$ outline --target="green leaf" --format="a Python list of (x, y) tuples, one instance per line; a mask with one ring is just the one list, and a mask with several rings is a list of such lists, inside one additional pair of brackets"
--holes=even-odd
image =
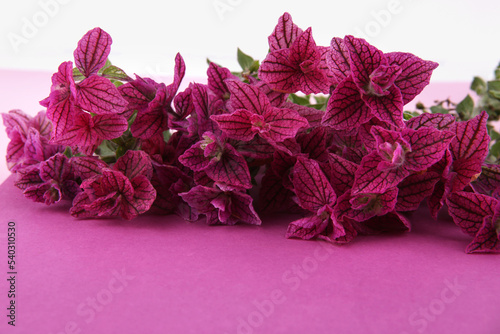
[(131, 81), (132, 79), (121, 69), (113, 65), (110, 65), (103, 70), (102, 75), (104, 77), (111, 79), (123, 81)]
[(403, 115), (404, 120), (410, 120), (412, 118), (420, 115), (420, 113), (416, 111), (405, 111), (404, 110)]
[(474, 78), (471, 84), (470, 89), (474, 91), (479, 95), (482, 95), (486, 93), (487, 89), (487, 85), (485, 81), (482, 78), (478, 77), (474, 77)]
[(72, 73), (74, 81), (77, 82), (82, 80), (85, 79), (85, 76), (80, 72), (78, 68), (74, 67), (76, 68), (73, 68), (73, 73)]
[(492, 141), (500, 138), (500, 133), (497, 132), (492, 125), (488, 124), (487, 125), (488, 133)]
[(495, 70), (495, 77), (496, 79), (500, 79), (500, 62), (497, 66), (497, 68)]
[(306, 106), (311, 104), (309, 97), (309, 95), (305, 96), (299, 96), (295, 94), (291, 94), (290, 93), (289, 98), (291, 101), (292, 102), (299, 105), (304, 105)]
[(254, 60), (252, 64), (249, 69), (250, 72), (258, 72), (260, 65), (260, 64), (259, 60)]
[(237, 59), (239, 64), (243, 70), (244, 71), (249, 71), (252, 66), (254, 62), (254, 59), (248, 55), (244, 53), (238, 48), (237, 51)]
[(440, 105), (434, 105), (436, 106), (431, 106), (430, 109), (432, 113), (449, 114), (449, 110)]
[(163, 138), (166, 143), (168, 143), (169, 140), (172, 134), (169, 130), (167, 130), (163, 132)]
[(109, 58), (107, 58), (105, 64), (98, 72), (100, 74), (102, 74), (104, 70), (108, 68), (108, 67), (112, 65), (111, 60), (110, 62)]
[(489, 154), (496, 158), (498, 158), (500, 154), (500, 141), (496, 141), (490, 148), (490, 152)]
[(460, 115), (460, 118), (464, 120), (468, 120), (472, 118), (472, 116), (474, 108), (474, 102), (470, 95), (467, 95), (461, 102), (457, 104), (456, 108), (456, 112)]
[(489, 95), (495, 98), (500, 99), (500, 80), (495, 80), (491, 81), (488, 81), (487, 86), (488, 91)]
[(66, 147), (63, 153), (67, 158), (71, 158), (72, 156), (72, 151), (71, 147), (67, 146), (69, 147)]

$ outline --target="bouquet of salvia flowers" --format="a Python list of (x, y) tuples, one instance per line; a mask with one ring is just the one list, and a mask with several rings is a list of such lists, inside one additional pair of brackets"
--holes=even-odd
[(499, 252), (500, 170), (497, 165), (485, 163), (490, 143), (485, 110), (463, 122), (451, 114), (425, 112), (409, 113), (402, 109), (424, 89), (438, 64), (404, 52), (384, 53), (362, 39), (351, 36), (333, 37), (330, 46), (316, 46), (311, 29), (301, 30), (285, 12), (268, 38), (269, 52), (261, 63), (238, 49), (238, 60), (243, 70), (236, 73), (209, 61), (207, 84), (193, 83), (179, 93), (179, 87), (185, 73), (185, 64), (180, 54), (176, 55), (173, 82), (166, 84), (136, 75), (132, 77), (108, 60), (112, 38), (100, 28), (92, 29), (79, 41), (72, 61), (63, 62), (53, 76), (49, 97), (39, 102), (47, 109), (31, 117), (17, 109), (2, 115), (10, 141), (7, 156), (8, 168), (18, 176), (14, 184), (30, 199), (49, 205), (66, 199), (73, 202), (69, 213), (76, 218), (118, 217), (130, 219), (145, 213), (176, 214), (189, 221), (205, 218), (208, 224), (262, 224), (258, 213), (278, 211), (297, 212), (299, 219), (289, 223), (286, 236), (305, 239), (317, 238), (340, 244), (347, 243), (359, 235), (393, 231), (409, 231), (411, 225), (406, 213), (417, 209), (424, 200), (434, 218), (445, 204), (457, 225), (473, 238), (466, 252)]

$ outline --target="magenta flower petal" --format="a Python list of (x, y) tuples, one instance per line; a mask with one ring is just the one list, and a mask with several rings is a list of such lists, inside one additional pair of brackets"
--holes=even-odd
[(353, 195), (349, 201), (351, 205), (351, 210), (347, 212), (346, 216), (357, 221), (364, 221), (375, 216), (382, 216), (394, 210), (397, 200), (398, 188), (390, 188), (381, 193), (366, 193)]
[(316, 45), (311, 32), (311, 28), (309, 28), (298, 36), (289, 48), (277, 50), (269, 53), (261, 65), (259, 71), (259, 77), (276, 91), (288, 93), (294, 93), (301, 90), (304, 94), (321, 93), (328, 93), (330, 85), (324, 72), (320, 66), (321, 60), (323, 54)]
[(328, 161), (329, 167), (329, 177), (332, 186), (336, 194), (342, 194), (350, 190), (354, 183), (354, 177), (355, 173), (359, 167), (358, 165), (339, 156), (335, 154), (330, 153)]
[(330, 183), (318, 164), (315, 160), (300, 158), (298, 158), (293, 170), (293, 177), (292, 177), (294, 189), (301, 207), (314, 213), (319, 215), (321, 210), (325, 207), (333, 208), (336, 200), (336, 195)]
[(73, 169), (68, 159), (63, 153), (59, 153), (40, 163), (40, 176), (42, 180), (47, 181), (53, 180), (62, 185), (64, 181), (73, 178)]
[(60, 201), (62, 197), (60, 190), (57, 185), (53, 186), (46, 182), (39, 185), (30, 187), (26, 189), (23, 193), (25, 197), (39, 203), (45, 203), (46, 205), (50, 205), (56, 203)]
[(245, 159), (230, 145), (226, 144), (220, 156), (212, 160), (209, 166), (204, 170), (211, 179), (225, 186), (248, 189), (252, 187), (249, 169)]
[(450, 143), (450, 149), (453, 155), (453, 170), (456, 174), (452, 181), (451, 190), (453, 192), (463, 190), (469, 183), (477, 178), (481, 172), (481, 166), (488, 153), (490, 138), (487, 130), (486, 123), (489, 116), (484, 110), (481, 114), (468, 121), (456, 123), (456, 138)]
[(75, 103), (81, 108), (87, 111), (97, 114), (109, 114), (124, 112), (127, 105), (127, 102), (121, 95), (119, 91), (109, 79), (94, 75), (83, 80), (77, 85)]
[(350, 65), (350, 59), (348, 50), (344, 43), (343, 39), (335, 37), (331, 41), (330, 48), (330, 52), (326, 56), (326, 61), (330, 70), (335, 78), (334, 83), (338, 84), (351, 74)]
[(11, 139), (7, 146), (6, 153), (6, 160), (8, 169), (13, 172), (20, 168), (24, 161), (23, 161), (25, 142), (21, 135), (18, 131), (15, 131), (10, 134)]
[(430, 127), (435, 128), (439, 130), (452, 130), (455, 123), (455, 116), (448, 114), (443, 114), (435, 113), (437, 114), (428, 113), (424, 113), (420, 115), (415, 117), (414, 117), (409, 120), (405, 122), (407, 128), (414, 129), (412, 130), (417, 130), (423, 127)]
[(363, 95), (362, 98), (365, 103), (369, 106), (372, 112), (376, 117), (382, 121), (386, 122), (397, 127), (404, 127), (403, 116), (403, 104), (401, 94), (398, 88), (394, 86), (392, 86), (387, 89), (388, 94), (383, 96), (371, 95)]
[(39, 166), (32, 166), (23, 169), (16, 173), (17, 175), (17, 179), (14, 184), (18, 189), (24, 190), (29, 187), (36, 186), (44, 182), (40, 176), (40, 170)]
[(174, 77), (172, 84), (171, 84), (167, 86), (167, 90), (169, 97), (169, 101), (172, 101), (174, 96), (176, 93), (184, 77), (186, 69), (185, 63), (180, 53), (177, 53), (175, 58)]
[(500, 253), (500, 227), (497, 220), (496, 222), (491, 216), (487, 216), (489, 217), (485, 217), (482, 225), (475, 236), (473, 240), (466, 249), (466, 253)]
[(485, 164), (482, 166), (482, 170), (481, 174), (476, 181), (472, 184), (475, 189), (484, 194), (490, 195), (496, 190), (500, 188), (500, 165), (494, 164)]
[(270, 51), (276, 51), (276, 50), (289, 48), (299, 35), (302, 34), (302, 30), (298, 26), (293, 23), (291, 15), (289, 13), (285, 12), (279, 19), (278, 23), (275, 28), (272, 34), (268, 38), (268, 40)]
[(148, 105), (155, 97), (158, 84), (157, 84), (152, 80), (148, 78), (142, 78), (136, 75), (137, 79), (132, 81), (124, 84), (117, 88), (124, 99), (128, 102), (127, 109), (134, 110), (141, 110), (146, 109)]
[(77, 176), (84, 180), (88, 179), (94, 176), (102, 174), (103, 169), (108, 168), (108, 165), (97, 157), (78, 156), (71, 158), (71, 165), (73, 166), (76, 177)]
[(197, 143), (183, 153), (179, 158), (180, 163), (194, 171), (201, 171), (205, 169), (213, 160), (207, 158), (204, 153), (204, 150), (200, 148), (200, 143)]
[(15, 133), (15, 135), (21, 135), (25, 140), (28, 130), (30, 121), (30, 117), (20, 110), (11, 110), (7, 113), (2, 113), (3, 124), (6, 128), (6, 132), (10, 139), (14, 139), (11, 134)]
[(207, 215), (207, 224), (223, 224), (232, 225), (238, 222), (260, 225), (261, 221), (252, 206), (252, 199), (249, 195), (242, 193), (230, 191), (223, 192), (219, 189), (202, 186), (197, 186), (192, 188), (189, 192), (179, 194), (187, 203), (201, 213)]
[(319, 216), (314, 215), (307, 217), (291, 222), (288, 226), (287, 231), (285, 235), (286, 238), (298, 238), (307, 240), (315, 237), (322, 233), (326, 228), (329, 221), (329, 217), (323, 218)]
[(363, 158), (360, 166), (355, 175), (355, 181), (352, 190), (353, 194), (362, 193), (382, 192), (390, 188), (397, 187), (395, 186), (411, 173), (405, 168), (397, 168), (381, 170), (378, 167), (383, 160), (377, 152), (372, 152)]
[(261, 187), (259, 192), (260, 204), (260, 210), (263, 212), (292, 212), (297, 208), (297, 204), (292, 199), (295, 194), (290, 190), (283, 186), (283, 177), (277, 175), (269, 168), (264, 175), (261, 182)]
[[(245, 109), (239, 109), (231, 114), (212, 115), (210, 118), (216, 122), (221, 130), (230, 138), (243, 141), (250, 141), (255, 135), (259, 131), (253, 126), (252, 122), (253, 118), (257, 118), (258, 115), (253, 114), (249, 111)], [(260, 116), (261, 122), (263, 122), (263, 118)]]
[(76, 94), (76, 89), (72, 74), (73, 65), (71, 61), (61, 63), (56, 73), (52, 77), (52, 81), (51, 92), (48, 98), (47, 112), (47, 116), (53, 123), (54, 128), (53, 137), (58, 138), (63, 134), (65, 130), (72, 122), (73, 111), (75, 107), (74, 104), (74, 94)]
[(101, 217), (114, 217), (118, 216), (129, 220), (147, 211), (153, 203), (156, 196), (156, 192), (146, 177), (142, 175), (137, 176), (131, 181), (121, 172), (114, 170), (104, 169), (100, 175), (96, 175), (84, 181), (81, 187), (85, 192), (76, 196), (73, 201), (73, 206), (70, 211), (72, 215), (78, 218)]
[(310, 132), (305, 131), (297, 134), (295, 137), (301, 148), (301, 152), (308, 154), (308, 157), (321, 163), (328, 161), (328, 153), (326, 141), (327, 132), (325, 127), (315, 127), (310, 130)]
[[(133, 200), (132, 205), (126, 206), (129, 212), (127, 214), (128, 218), (124, 217), (127, 219), (132, 219), (137, 215), (145, 212), (149, 210), (154, 202), (156, 197), (156, 191), (150, 182), (148, 177), (142, 174), (140, 174), (131, 179), (131, 184), (134, 190)], [(144, 174), (144, 171), (140, 172)]]
[(78, 43), (76, 50), (74, 51), (75, 65), (85, 77), (89, 77), (93, 74), (96, 74), (105, 64), (109, 54), (112, 42), (111, 36), (100, 28), (94, 28), (86, 33)]
[(230, 96), (230, 92), (227, 86), (226, 81), (236, 80), (239, 81), (239, 78), (231, 73), (228, 68), (222, 67), (212, 62), (211, 62), (207, 71), (208, 81), (208, 86), (211, 91), (220, 98), (227, 100)]
[(119, 137), (127, 130), (128, 126), (127, 120), (123, 116), (119, 115), (97, 115), (92, 117), (93, 125), (93, 130), (95, 131), (96, 135), (103, 139), (114, 139)]
[(398, 185), (399, 190), (395, 210), (398, 211), (412, 211), (417, 210), (423, 200), (428, 197), (433, 193), (435, 185), (440, 179), (440, 175), (437, 173), (428, 171), (422, 174), (419, 173), (411, 175), (406, 178), (400, 183)]
[(370, 75), (381, 65), (384, 65), (384, 57), (383, 52), (368, 43), (364, 39), (347, 36), (344, 39), (344, 45), (349, 52), (350, 62), (350, 67), (353, 81), (360, 91), (367, 93), (367, 88), (371, 81)]
[(282, 142), (288, 138), (293, 138), (301, 128), (305, 128), (309, 126), (309, 124), (306, 119), (302, 117), (295, 111), (291, 109), (275, 108), (273, 107), (263, 115), (263, 123), (261, 124), (253, 122), (252, 126), (258, 130), (262, 137), (270, 140), (275, 143)]
[(448, 131), (442, 131), (432, 128), (422, 128), (416, 131), (409, 129), (403, 130), (403, 137), (411, 144), (411, 152), (407, 153), (406, 156), (405, 167), (414, 171), (421, 171), (426, 169), (433, 165), (442, 159), (451, 141), (455, 138), (455, 133)]
[(47, 117), (45, 112), (44, 111), (40, 111), (35, 117), (29, 120), (29, 122), (28, 126), (33, 128), (37, 130), (43, 138), (44, 137), (50, 138), (52, 131), (52, 127), (53, 129), (52, 123)]
[(373, 116), (372, 112), (370, 109), (361, 98), (361, 95), (351, 76), (349, 76), (336, 87), (331, 96), (328, 102), (325, 113), (322, 120), (322, 124), (329, 126), (336, 130), (340, 130), (351, 129), (369, 121)]
[(150, 180), (153, 174), (153, 169), (149, 155), (145, 152), (141, 151), (128, 150), (124, 155), (119, 158), (113, 166), (113, 170), (119, 171), (125, 175), (128, 179), (132, 180), (138, 176), (143, 176)]
[(394, 83), (401, 91), (403, 102), (405, 105), (414, 99), (429, 83), (432, 72), (438, 65), (437, 63), (423, 60), (409, 53), (395, 52), (384, 54), (390, 66), (391, 65), (398, 65), (402, 70), (402, 72)]
[(471, 236), (475, 236), (483, 225), (484, 217), (493, 216), (495, 212), (495, 206), (499, 202), (490, 196), (460, 191), (459, 192), (453, 193), (449, 195), (446, 201), (449, 213), (452, 217), (456, 225), (457, 225), (461, 228), (463, 232), (468, 234)]
[(297, 111), (300, 116), (306, 119), (311, 127), (321, 126), (322, 119), (325, 113), (324, 111), (315, 108), (299, 105), (298, 105), (289, 101), (283, 103), (281, 107), (283, 108), (290, 109)]
[(226, 83), (228, 89), (231, 94), (230, 96), (229, 103), (233, 110), (241, 109), (245, 109), (253, 113), (261, 115), (269, 108), (271, 107), (270, 102), (266, 95), (257, 87), (242, 82), (238, 80), (228, 80), (224, 83)]

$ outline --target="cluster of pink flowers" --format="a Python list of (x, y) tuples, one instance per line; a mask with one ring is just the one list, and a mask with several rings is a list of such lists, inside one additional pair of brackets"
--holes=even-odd
[[(351, 36), (333, 38), (329, 47), (315, 45), (311, 28), (303, 30), (293, 23), (290, 14), (284, 13), (268, 40), (270, 51), (255, 74), (235, 75), (225, 68), (210, 62), (207, 84), (191, 83), (183, 92), (177, 92), (186, 70), (181, 55), (176, 55), (174, 81), (168, 85), (135, 75), (135, 80), (107, 61), (112, 41), (110, 36), (98, 27), (90, 31), (78, 42), (73, 61), (63, 62), (53, 76), (50, 95), (40, 103), (48, 110), (32, 118), (17, 110), (2, 115), (10, 140), (7, 158), (9, 169), (18, 175), (16, 184), (28, 198), (50, 205), (64, 199), (72, 200), (71, 215), (78, 218), (119, 217), (130, 219), (149, 211), (165, 214), (174, 213), (192, 222), (205, 215), (208, 224), (262, 224), (258, 212), (291, 211), (301, 214), (301, 218), (290, 223), (286, 236), (307, 239), (318, 238), (341, 244), (349, 242), (358, 235), (394, 231), (409, 231), (411, 223), (404, 213), (416, 210), (425, 199), (434, 218), (445, 204), (456, 224), (473, 238), (466, 252), (500, 252), (500, 167), (484, 163), (490, 140), (486, 126), (487, 116), (484, 112), (469, 121), (459, 122), (451, 115), (425, 113), (405, 120), (403, 109), (428, 83), (437, 63), (420, 59), (412, 54), (399, 52), (384, 53), (362, 39)], [(307, 94), (321, 94), (326, 102), (323, 107), (294, 102), (299, 92), (307, 95), (303, 100), (313, 99)], [(252, 197), (250, 190), (258, 186), (260, 191)]]

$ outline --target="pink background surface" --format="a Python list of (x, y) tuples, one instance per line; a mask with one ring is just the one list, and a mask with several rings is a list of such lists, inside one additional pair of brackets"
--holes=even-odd
[[(0, 269), (0, 333), (39, 333), (44, 334), (75, 333), (443, 333), (500, 333), (500, 274), (499, 257), (494, 255), (465, 255), (464, 250), (471, 238), (461, 233), (446, 214), (433, 222), (425, 208), (411, 215), (414, 230), (410, 233), (357, 238), (353, 243), (342, 247), (315, 241), (286, 240), (284, 236), (288, 222), (296, 217), (286, 215), (263, 217), (263, 226), (206, 226), (203, 222), (187, 223), (174, 216), (143, 216), (129, 222), (121, 220), (76, 220), (68, 215), (69, 203), (48, 207), (24, 199), (2, 163), (1, 178), (6, 180), (0, 187)], [(38, 111), (37, 101), (45, 97), (49, 90), (50, 73), (0, 71), (0, 111), (20, 108), (33, 115)], [(7, 325), (7, 257), (6, 236), (8, 221), (16, 222), (17, 233), (17, 319), (15, 329)], [(435, 98), (464, 97), (468, 88), (463, 84), (434, 84), (426, 89), (418, 100), (431, 101)], [(4, 155), (7, 142), (2, 126), (0, 154)]]

